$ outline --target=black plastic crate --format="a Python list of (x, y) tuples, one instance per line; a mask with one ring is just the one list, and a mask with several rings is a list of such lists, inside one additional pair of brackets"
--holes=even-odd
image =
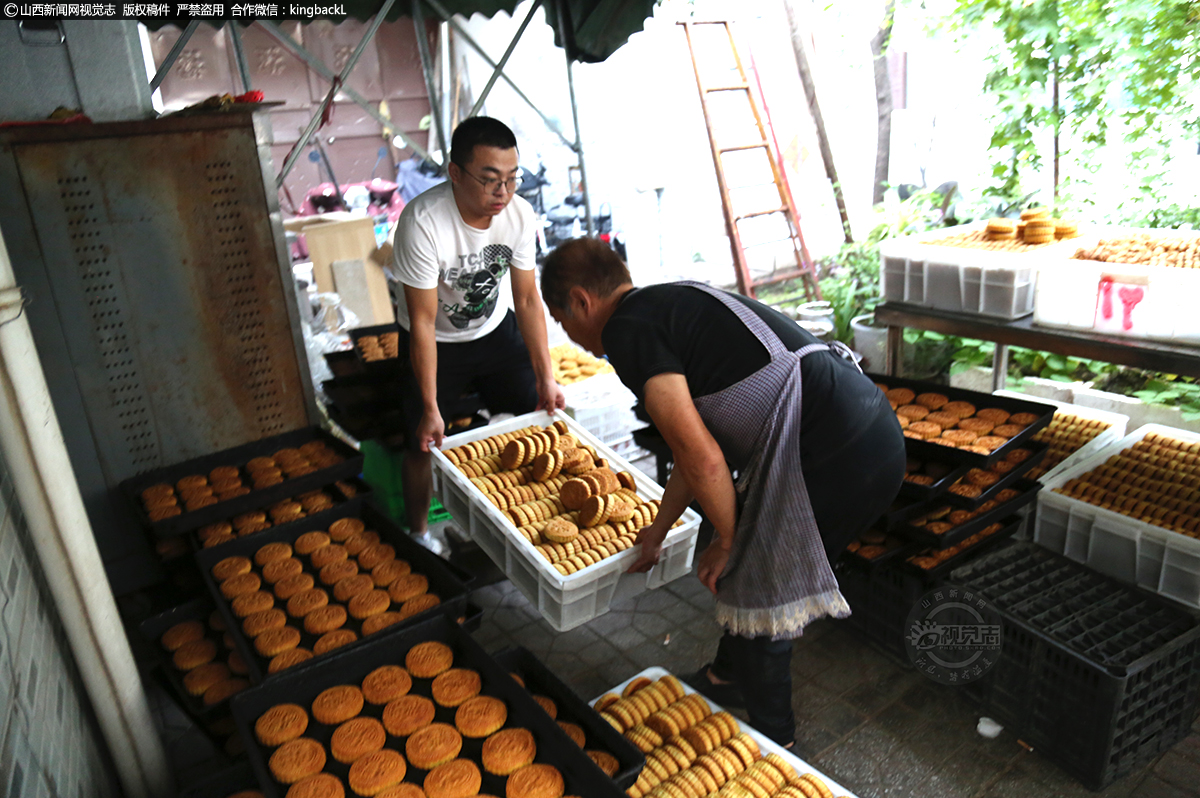
[[(266, 763), (273, 749), (258, 744), (253, 729), (258, 716), (278, 703), (295, 703), (308, 710), (315, 697), (326, 688), (343, 684), (358, 684), (373, 670), (384, 665), (403, 665), (409, 648), (423, 641), (440, 641), (454, 650), (454, 666), (474, 669), (482, 676), (482, 694), (503, 699), (509, 712), (504, 728), (523, 727), (533, 733), (537, 747), (536, 762), (555, 765), (565, 778), (566, 793), (588, 798), (623, 798), (624, 792), (595, 765), (536, 703), (466, 632), (446, 616), (439, 616), (395, 634), (372, 638), (368, 643), (353, 650), (343, 649), (301, 671), (291, 671), (234, 697), (233, 712), (248, 749), (250, 759), (267, 798), (282, 798), (287, 787), (272, 780)], [(505, 795), (505, 779), (487, 773), (480, 767), (482, 778), (481, 794)], [(305, 736), (320, 742), (327, 748), (333, 729), (311, 719)], [(460, 757), (479, 762), (483, 739), (464, 738)], [(348, 767), (328, 756), (325, 770), (336, 775), (346, 784)], [(411, 694), (431, 696), (431, 680), (414, 678)], [(434, 721), (454, 725), (454, 709), (437, 706)], [(426, 771), (409, 766), (404, 781), (422, 785)], [(384, 746), (404, 752), (404, 739), (389, 735)], [(380, 718), (383, 708), (365, 703), (362, 715)]]
[[(165, 537), (182, 534), (237, 514), (254, 510), (311, 490), (317, 489), (341, 479), (358, 475), (362, 468), (363, 456), (352, 447), (317, 426), (292, 431), (214, 453), (136, 476), (121, 482), (121, 489), (132, 504), (137, 518), (158, 537)], [(141, 491), (152, 485), (162, 483), (173, 485), (180, 479), (193, 474), (206, 476), (217, 466), (235, 466), (242, 472), (246, 463), (255, 457), (268, 456), (281, 449), (297, 447), (318, 439), (344, 459), (336, 464), (305, 475), (284, 480), (278, 485), (251, 491), (247, 494), (155, 522), (150, 520), (141, 498)]]
[(604, 719), (527, 649), (518, 646), (505, 649), (492, 655), (500, 667), (521, 677), (527, 691), (535, 695), (544, 695), (554, 700), (558, 708), (557, 720), (575, 723), (585, 731), (585, 749), (599, 749), (611, 754), (618, 759), (618, 771), (612, 778), (621, 789), (628, 789), (636, 780), (645, 764), (645, 755)]
[(324, 353), (324, 358), (332, 373), (337, 377), (349, 376), (363, 373), (362, 367), (354, 351), (349, 350)]
[(923, 594), (941, 584), (936, 579), (900, 567), (903, 561), (894, 561), (878, 568), (865, 568), (848, 560), (849, 555), (843, 555), (836, 565), (834, 571), (842, 594), (849, 604), (852, 612), (847, 621), (851, 627), (862, 634), (866, 640), (904, 663), (909, 661), (904, 641), (907, 631), (907, 618), (913, 607)]
[[(346, 505), (317, 522), (299, 523), (271, 529), (216, 547), (196, 552), (196, 561), (239, 650), (248, 665), (252, 684), (297, 670), (301, 670), (343, 651), (361, 646), (377, 638), (387, 636), (436, 615), (446, 614), (456, 619), (465, 614), (468, 575), (413, 541), (403, 530), (369, 502)], [(229, 601), (225, 600), (211, 573), (212, 567), (223, 558), (239, 555), (253, 559), (255, 551), (266, 544), (279, 541), (291, 543), (308, 531), (326, 531), (333, 521), (345, 517), (361, 518), (367, 528), (379, 533), (381, 542), (394, 546), (397, 558), (407, 560), (415, 573), (425, 574), (429, 582), (429, 591), (441, 598), (441, 604), (366, 637), (361, 636), (362, 621), (350, 617), (342, 628), (350, 629), (360, 636), (358, 640), (326, 654), (318, 656), (278, 674), (268, 674), (269, 658), (261, 657), (243, 632), (240, 620), (234, 615)], [(300, 647), (311, 650), (318, 636), (309, 634), (297, 620), (289, 617), (288, 623), (301, 631)], [(261, 575), (261, 569), (256, 564), (252, 570)]]
[(1118, 582), (1031, 543), (1015, 543), (952, 572), (950, 581), (978, 591), (1000, 611), (1004, 625), (1001, 658), (988, 674), (968, 687), (968, 692), (983, 703), (987, 711), (1094, 791), (1145, 765), (1188, 734), (1200, 706), (1200, 618), (1152, 594)]
[(913, 438), (905, 438), (906, 449), (912, 457), (919, 459), (938, 460), (949, 463), (965, 463), (975, 466), (991, 465), (1016, 448), (1020, 448), (1040, 430), (1050, 424), (1056, 410), (1054, 406), (1023, 400), (966, 390), (939, 384), (890, 376), (867, 373), (868, 377), (891, 388), (908, 388), (918, 394), (929, 392), (942, 394), (952, 401), (966, 401), (979, 408), (998, 408), (1012, 413), (1031, 413), (1039, 417), (1018, 434), (989, 454), (985, 455)]

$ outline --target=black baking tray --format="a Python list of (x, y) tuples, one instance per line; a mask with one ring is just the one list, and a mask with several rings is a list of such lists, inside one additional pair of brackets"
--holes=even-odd
[(183, 673), (174, 666), (171, 654), (159, 643), (162, 635), (173, 626), (186, 621), (197, 620), (204, 624), (206, 636), (217, 643), (219, 654), (215, 661), (223, 661), (229, 654), (222, 641), (223, 634), (209, 629), (208, 618), (216, 607), (209, 596), (201, 596), (143, 621), (138, 625), (139, 632), (153, 650), (165, 680), (171, 687), (180, 703), (188, 713), (203, 723), (207, 723), (228, 712), (228, 701), (206, 707), (201, 697), (190, 695), (183, 685)]
[(890, 533), (908, 524), (908, 522), (940, 506), (948, 504), (939, 495), (928, 499), (918, 499), (903, 497), (897, 497), (882, 516), (877, 520), (873, 526), (881, 531)]
[(942, 460), (936, 460), (932, 458), (924, 458), (924, 462), (937, 462), (948, 466), (951, 470), (944, 476), (930, 485), (923, 485), (906, 480), (901, 483), (900, 495), (917, 500), (929, 500), (940, 496), (973, 466), (965, 464), (947, 464)]
[[(353, 485), (359, 491), (353, 497), (336, 500), (332, 508), (316, 512), (294, 521), (274, 525), (265, 530), (251, 534), (245, 537), (253, 537), (267, 531), (290, 528), (294, 525), (307, 525), (310, 530), (313, 524), (324, 523), (326, 527), (340, 516), (336, 514), (345, 506), (361, 504), (371, 493), (371, 487), (364, 481), (356, 477), (345, 480)], [(194, 530), (189, 536), (193, 552), (205, 549)], [(335, 485), (331, 484), (322, 487), (322, 489), (337, 496), (343, 496)], [(221, 550), (235, 541), (229, 541), (210, 548)], [(233, 515), (218, 520), (232, 522)], [(266, 512), (267, 507), (254, 508)]]
[(868, 570), (873, 570), (897, 560), (903, 560), (921, 547), (908, 540), (888, 533), (885, 546), (890, 539), (892, 546), (884, 553), (873, 559), (869, 559), (861, 556), (855, 551), (846, 550), (842, 556), (844, 560), (856, 567)]
[(341, 377), (359, 374), (363, 372), (362, 368), (354, 351), (350, 350), (337, 351), (325, 353), (324, 357), (331, 372), (335, 377)]
[[(465, 614), (467, 589), (461, 571), (414, 542), (405, 532), (367, 500), (351, 506), (347, 505), (328, 515), (318, 523), (298, 523), (266, 530), (214, 548), (202, 550), (196, 553), (196, 563), (249, 668), (251, 682), (257, 684), (266, 679), (273, 680), (282, 674), (267, 674), (269, 659), (260, 656), (242, 631), (241, 622), (234, 614), (229, 601), (225, 600), (211, 573), (212, 567), (223, 558), (239, 555), (250, 557), (262, 546), (277, 541), (292, 543), (301, 535), (309, 531), (325, 531), (333, 521), (345, 517), (360, 517), (368, 528), (378, 532), (382, 541), (395, 547), (397, 558), (408, 560), (415, 571), (427, 575), (430, 590), (441, 598), (440, 604), (413, 617), (327, 654), (315, 657), (288, 670), (295, 671), (323, 661), (335, 653), (357, 648), (378, 637), (385, 637), (435, 615), (446, 614), (456, 618)], [(301, 647), (311, 650), (317, 636), (308, 634), (301, 626)], [(350, 617), (344, 627), (360, 633), (361, 621)], [(297, 625), (296, 619), (289, 618), (289, 625)], [(258, 573), (262, 570), (255, 566), (254, 571)]]
[(402, 373), (409, 360), (407, 351), (399, 352), (397, 358), (388, 358), (376, 361), (368, 361), (363, 358), (357, 342), (361, 337), (401, 332), (399, 325), (394, 323), (376, 325), (351, 329), (349, 333), (353, 341), (355, 356), (358, 362), (367, 373), (385, 375), (398, 375)]
[(1049, 448), (1048, 444), (1030, 440), (1021, 447), (1034, 453), (1027, 459), (1005, 475), (976, 498), (970, 498), (948, 491), (942, 496), (947, 503), (963, 509), (973, 510), (991, 499), (1002, 490), (1012, 485), (1026, 474), (1036, 465), (1044, 459)]
[[(923, 569), (909, 562), (906, 557), (901, 566), (923, 576), (935, 579), (940, 583), (947, 582), (950, 572), (978, 556), (1008, 542), (1019, 530), (1025, 518), (1013, 515), (999, 522), (1005, 527), (931, 569)], [(909, 556), (916, 556), (927, 549), (920, 548), (915, 551), (910, 552)]]
[[(307, 710), (320, 691), (340, 684), (358, 684), (373, 670), (384, 665), (403, 665), (407, 651), (414, 645), (428, 641), (441, 641), (454, 649), (454, 667), (472, 668), (482, 676), (483, 693), (502, 699), (509, 708), (505, 728), (522, 727), (531, 730), (537, 745), (536, 762), (555, 765), (563, 774), (567, 793), (585, 798), (624, 798), (624, 794), (537, 704), (471, 636), (448, 617), (439, 615), (394, 634), (377, 636), (355, 649), (340, 649), (301, 671), (290, 670), (263, 684), (233, 698), (233, 712), (266, 798), (283, 798), (287, 787), (274, 781), (266, 764), (273, 749), (259, 745), (253, 730), (257, 717), (278, 703), (296, 703)], [(480, 793), (504, 796), (506, 779), (489, 774), (479, 767), (483, 778)], [(333, 729), (311, 719), (304, 736), (320, 741), (327, 748)], [(479, 765), (483, 739), (464, 738), (460, 757), (472, 759)], [(347, 783), (348, 767), (328, 756), (326, 769)], [(431, 679), (413, 679), (412, 694), (431, 696)], [(435, 722), (454, 724), (454, 709), (437, 706)], [(426, 771), (409, 766), (404, 781), (422, 785)], [(404, 753), (403, 739), (389, 736), (386, 746)], [(365, 704), (363, 714), (379, 718), (383, 708)]]
[(574, 723), (583, 729), (586, 737), (585, 748), (603, 750), (616, 757), (619, 764), (613, 780), (623, 791), (633, 785), (645, 764), (645, 755), (604, 719), (525, 647), (516, 646), (494, 653), (493, 657), (502, 668), (521, 677), (527, 691), (535, 695), (544, 695), (554, 700), (558, 708), (557, 719)]
[[(1002, 521), (1024, 506), (1036, 501), (1038, 493), (1042, 486), (1040, 482), (1026, 479), (1019, 479), (1009, 487), (1020, 492), (1017, 497), (958, 526), (941, 535), (936, 535), (920, 527), (907, 524), (896, 529), (897, 534), (910, 539), (926, 548), (944, 549), (952, 546), (997, 521)], [(934, 505), (945, 504), (934, 501)]]
[(908, 388), (919, 394), (929, 392), (939, 393), (946, 396), (952, 401), (967, 401), (979, 409), (991, 407), (1002, 409), (1014, 414), (1020, 412), (1031, 413), (1039, 417), (1018, 434), (988, 455), (980, 454), (912, 438), (905, 437), (906, 450), (911, 457), (918, 459), (939, 460), (947, 463), (963, 463), (975, 466), (991, 465), (1014, 449), (1020, 448), (1040, 430), (1050, 424), (1056, 410), (1054, 406), (1034, 402), (961, 389), (939, 384), (883, 375), (867, 373), (867, 377), (890, 388)]
[[(358, 475), (362, 471), (363, 456), (357, 450), (320, 428), (313, 426), (273, 436), (139, 475), (121, 482), (121, 489), (131, 503), (139, 520), (158, 537), (166, 537), (185, 533), (243, 512), (252, 511), (310, 490), (317, 489), (341, 479)], [(261, 489), (196, 510), (152, 523), (144, 509), (140, 494), (143, 489), (158, 483), (174, 484), (182, 477), (193, 474), (207, 475), (216, 466), (232, 465), (241, 469), (250, 460), (259, 456), (268, 456), (282, 448), (294, 448), (314, 440), (320, 440), (345, 459), (341, 462), (306, 475), (284, 480), (278, 485)], [(243, 482), (248, 480), (243, 471)]]
[(260, 786), (254, 771), (248, 760), (242, 760), (236, 764), (190, 785), (179, 793), (179, 798), (226, 798), (244, 790), (259, 790)]

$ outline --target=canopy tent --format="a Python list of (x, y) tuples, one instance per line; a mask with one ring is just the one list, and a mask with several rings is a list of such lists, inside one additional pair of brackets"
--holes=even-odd
[[(645, 19), (652, 15), (656, 0), (562, 0), (571, 29), (569, 55), (575, 61), (592, 63), (603, 61), (624, 44), (631, 35), (643, 29)], [(451, 14), (460, 14), (467, 18), (478, 12), (490, 18), (500, 11), (512, 14), (521, 0), (444, 0), (439, 5)], [(339, 22), (349, 17), (363, 22), (370, 19), (385, 5), (385, 0), (344, 0), (339, 4), (346, 9), (346, 15), (321, 15), (315, 18)], [(558, 2), (545, 3), (546, 21), (555, 32), (555, 44), (563, 47), (558, 24)], [(384, 16), (386, 22), (413, 15), (409, 4), (403, 1), (392, 4)], [(153, 31), (170, 24), (182, 27), (188, 23), (163, 19), (139, 20)]]
[[(578, 157), (587, 231), (589, 236), (595, 233), (571, 67), (576, 62), (602, 62), (644, 26), (645, 19), (652, 14), (657, 0), (536, 0), (500, 61), (494, 61), (453, 18), (457, 15), (483, 14), (489, 17), (500, 11), (511, 14), (521, 0), (344, 0), (345, 15), (325, 15), (319, 18), (336, 22), (351, 18), (371, 22), (361, 42), (337, 75), (272, 22), (259, 23), (276, 39), (317, 73), (332, 83), (329, 92), (282, 166), (276, 182), (281, 186), (303, 148), (322, 123), (328, 105), (339, 91), (363, 108), (387, 130), (393, 131), (424, 159), (431, 160), (427, 152), (398, 129), (371, 104), (344, 84), (346, 79), (381, 23), (410, 15), (419, 32), (424, 30), (424, 4), (457, 32), (495, 70), (470, 113), (477, 113), (497, 79), (503, 78)], [(539, 6), (544, 8), (547, 22), (555, 32), (555, 44), (564, 49), (574, 129), (574, 141), (569, 140), (552, 120), (536, 107), (504, 72), (504, 67)], [(442, 103), (435, 85), (433, 62), (425, 36), (418, 34), (417, 40), (428, 93), (435, 111), (432, 116), (433, 128), (443, 153), (447, 153), (450, 135), (440, 112)], [(158, 87), (200, 22), (190, 21), (150, 82), (152, 91)], [(252, 89), (237, 23), (230, 26), (234, 53), (245, 91)], [(154, 28), (176, 23), (165, 21), (146, 21)]]

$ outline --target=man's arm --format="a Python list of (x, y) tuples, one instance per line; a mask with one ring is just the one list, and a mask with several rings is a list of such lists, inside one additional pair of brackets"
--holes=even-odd
[(440, 446), (444, 435), (444, 423), (437, 405), (437, 353), (435, 333), (435, 325), (438, 306), (437, 288), (420, 289), (404, 284), (404, 293), (410, 321), (410, 359), (423, 400), (423, 414), (416, 431), (417, 442), (421, 450), (428, 452), (431, 446)]
[[(686, 500), (693, 495), (716, 530), (712, 542), (700, 559), (698, 577), (715, 594), (717, 580), (727, 561), (732, 546), (736, 524), (736, 497), (732, 477), (721, 449), (705, 425), (692, 399), (684, 375), (676, 373), (662, 373), (648, 380), (645, 387), (645, 404), (649, 415), (671, 449), (675, 463), (668, 488), (678, 475), (683, 480), (684, 490), (674, 491), (669, 504), (665, 492), (663, 504), (654, 523), (639, 534), (639, 539), (645, 536), (653, 549), (660, 548), (666, 533), (686, 508)], [(647, 555), (644, 542), (643, 559)], [(658, 552), (654, 551), (655, 562)]]
[(548, 349), (545, 315), (537, 289), (534, 271), (530, 269), (511, 268), (510, 273), (516, 319), (530, 355), (537, 383), (539, 401), (537, 409), (544, 409), (552, 412), (565, 406), (565, 397), (554, 378), (552, 364)]

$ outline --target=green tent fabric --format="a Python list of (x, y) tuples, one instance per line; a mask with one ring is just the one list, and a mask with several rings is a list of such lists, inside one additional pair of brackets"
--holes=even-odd
[[(601, 62), (623, 45), (631, 35), (643, 29), (645, 19), (651, 15), (658, 0), (564, 0), (573, 40), (567, 48), (574, 60), (582, 62)], [(520, 0), (439, 0), (447, 11), (469, 17), (476, 13), (491, 17), (501, 11), (512, 15)], [(340, 0), (339, 4), (345, 8), (346, 15), (326, 15), (318, 18), (336, 22), (349, 18), (365, 21), (372, 18), (382, 5), (382, 0)], [(555, 31), (555, 43), (562, 48), (557, 26), (557, 0), (542, 0), (547, 22)], [(411, 16), (411, 3), (407, 0), (396, 0), (387, 16), (388, 21)], [(178, 20), (140, 20), (152, 30), (168, 25), (182, 26), (187, 23)], [(426, 5), (423, 9), (427, 20), (437, 18), (431, 8)]]

